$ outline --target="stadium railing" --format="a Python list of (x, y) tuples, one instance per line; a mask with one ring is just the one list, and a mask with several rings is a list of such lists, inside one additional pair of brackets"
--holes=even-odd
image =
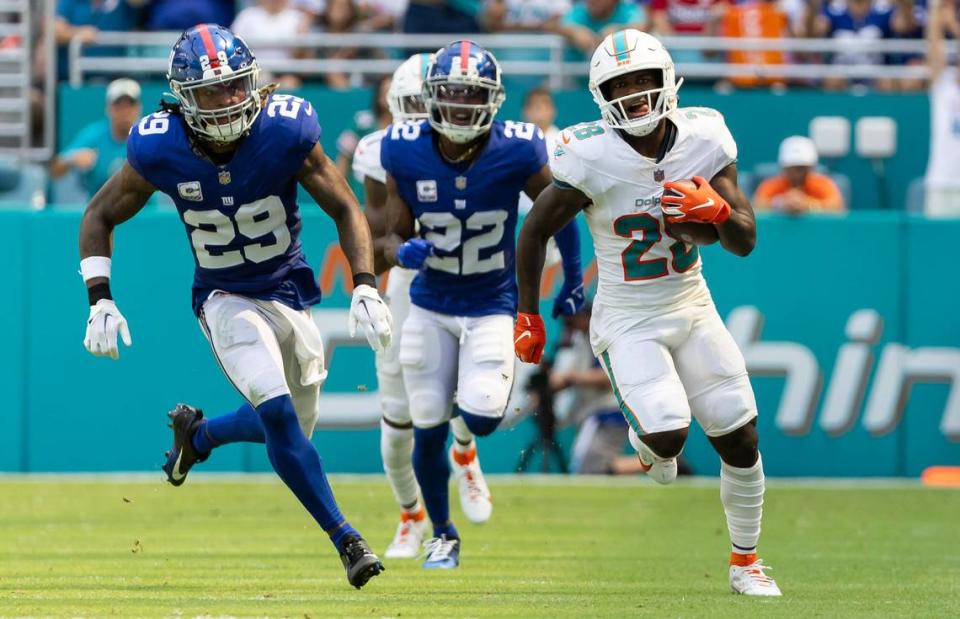
[[(686, 78), (705, 79), (744, 77), (814, 80), (833, 78), (862, 79), (922, 79), (928, 76), (927, 67), (920, 65), (890, 65), (866, 60), (889, 54), (923, 57), (927, 46), (923, 40), (883, 40), (731, 38), (694, 36), (668, 36), (661, 38), (669, 50), (682, 58), (684, 52), (777, 51), (792, 54), (832, 57), (832, 61), (790, 62), (783, 64), (743, 64), (720, 61), (678, 62), (678, 72)], [(344, 34), (308, 33), (291, 41), (247, 41), (255, 51), (259, 47), (322, 50), (350, 48), (385, 56), (381, 58), (332, 59), (325, 58), (263, 59), (260, 66), (268, 71), (305, 76), (316, 76), (334, 72), (348, 73), (357, 85), (366, 77), (390, 74), (405, 51), (438, 48), (450, 42), (456, 35), (370, 33)], [(72, 86), (81, 86), (89, 75), (161, 75), (166, 72), (169, 48), (180, 34), (176, 32), (102, 32), (95, 43), (86, 43), (75, 37), (69, 44), (69, 79)], [(551, 34), (490, 34), (471, 37), (478, 43), (495, 51), (516, 50), (540, 53), (545, 59), (514, 59), (507, 55), (501, 62), (504, 73), (511, 76), (542, 76), (551, 88), (561, 88), (569, 79), (588, 75), (588, 63), (583, 59), (570, 60), (564, 37)], [(105, 55), (102, 48), (96, 56), (84, 55), (84, 50), (97, 47), (119, 49), (119, 53)], [(955, 56), (957, 46), (953, 43), (949, 52)]]

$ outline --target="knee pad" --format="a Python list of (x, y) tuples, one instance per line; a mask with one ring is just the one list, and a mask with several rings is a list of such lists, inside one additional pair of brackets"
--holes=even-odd
[(502, 417), (506, 408), (512, 386), (512, 376), (508, 375), (504, 376), (499, 370), (494, 370), (486, 369), (475, 369), (471, 375), (461, 380), (457, 393), (457, 404), (460, 408), (471, 411), (475, 414), (491, 417)]
[(439, 424), (445, 426), (450, 414), (450, 400), (437, 391), (426, 389), (410, 393), (411, 405), (408, 410), (409, 417), (417, 427), (434, 427)]
[(389, 396), (381, 392), (381, 405), (382, 415), (384, 419), (388, 420), (390, 424), (397, 427), (410, 426), (411, 422), (408, 405), (408, 401), (404, 398)]
[(502, 416), (494, 417), (473, 414), (458, 408), (459, 415), (463, 420), (470, 431), (477, 436), (486, 436), (492, 434), (499, 425), (503, 418)]

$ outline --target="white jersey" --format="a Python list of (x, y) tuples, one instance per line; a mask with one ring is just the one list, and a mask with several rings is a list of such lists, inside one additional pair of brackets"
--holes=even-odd
[(604, 350), (611, 339), (624, 330), (624, 321), (615, 320), (613, 314), (631, 317), (656, 315), (685, 306), (711, 303), (711, 298), (702, 274), (698, 250), (666, 235), (660, 205), (664, 181), (689, 179), (697, 174), (709, 179), (737, 159), (736, 145), (720, 113), (709, 108), (679, 108), (667, 116), (677, 129), (675, 142), (660, 162), (644, 157), (631, 148), (619, 134), (602, 121), (580, 124), (562, 131), (549, 161), (556, 180), (579, 189), (594, 202), (584, 211), (594, 243), (599, 279), (593, 323), (609, 323), (594, 330), (593, 344), (597, 350)]
[(386, 184), (386, 173), (380, 162), (380, 147), (382, 139), (385, 134), (385, 129), (380, 129), (363, 137), (359, 142), (355, 150), (352, 165), (352, 170), (357, 181), (363, 184), (364, 178), (369, 177), (383, 184)]
[(926, 186), (931, 189), (960, 188), (960, 158), (956, 157), (960, 150), (960, 86), (956, 68), (946, 68), (931, 86), (930, 91), (931, 117), (931, 142), (929, 160), (925, 181)]

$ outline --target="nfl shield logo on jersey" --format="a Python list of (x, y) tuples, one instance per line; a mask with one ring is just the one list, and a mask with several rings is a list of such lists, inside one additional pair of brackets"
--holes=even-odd
[(464, 176), (457, 176), (455, 179), (455, 186), (457, 190), (465, 190), (467, 185), (467, 178)]
[(230, 172), (226, 170), (219, 171), (218, 178), (220, 185), (226, 185), (231, 183), (231, 176)]
[(202, 191), (199, 181), (192, 181), (188, 182), (180, 183), (177, 186), (178, 192), (181, 198), (185, 200), (199, 202), (203, 201)]
[(660, 169), (656, 169), (654, 172), (654, 180), (659, 183), (664, 181), (665, 175), (665, 174), (664, 170)]

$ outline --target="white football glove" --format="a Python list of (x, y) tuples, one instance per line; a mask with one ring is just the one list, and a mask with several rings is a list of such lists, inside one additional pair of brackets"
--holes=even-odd
[(355, 337), (359, 325), (362, 329), (371, 347), (377, 352), (383, 352), (390, 345), (392, 334), (392, 316), (387, 306), (381, 299), (377, 290), (371, 286), (365, 284), (354, 287), (349, 318), (349, 336)]
[(132, 341), (126, 320), (119, 311), (112, 299), (100, 299), (96, 304), (90, 307), (90, 313), (87, 325), (84, 346), (90, 353), (96, 356), (108, 356), (115, 360), (119, 357), (117, 337), (119, 333), (124, 343), (128, 347), (132, 345)]

